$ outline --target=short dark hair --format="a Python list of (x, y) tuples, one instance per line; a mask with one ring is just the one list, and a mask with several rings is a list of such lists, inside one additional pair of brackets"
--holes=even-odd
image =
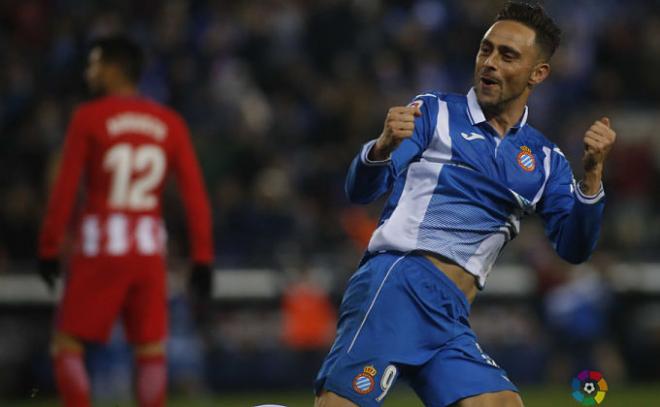
[(550, 59), (560, 44), (561, 31), (554, 21), (545, 11), (541, 5), (511, 1), (507, 2), (495, 18), (495, 22), (505, 20), (512, 20), (523, 24), (535, 31), (536, 36), (535, 40), (546, 60)]
[(135, 83), (139, 82), (142, 71), (143, 59), (143, 53), (141, 48), (133, 41), (127, 37), (122, 35), (111, 36), (98, 38), (93, 41), (90, 47), (90, 51), (98, 47), (101, 51), (101, 61), (104, 63), (115, 63), (122, 69), (128, 79)]

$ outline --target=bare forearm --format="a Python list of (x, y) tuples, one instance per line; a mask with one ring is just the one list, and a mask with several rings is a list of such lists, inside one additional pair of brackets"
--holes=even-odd
[(606, 116), (595, 122), (586, 132), (583, 140), (585, 144), (585, 149), (582, 161), (585, 174), (580, 186), (581, 191), (584, 195), (591, 196), (596, 195), (600, 190), (604, 163), (609, 152), (616, 138), (616, 133), (610, 126), (610, 120)]
[(600, 191), (602, 178), (602, 163), (589, 170), (585, 172), (584, 177), (582, 181), (579, 185), (582, 193), (586, 195), (591, 196), (596, 195)]
[(389, 148), (380, 144), (379, 145), (380, 137), (377, 142), (372, 147), (368, 154), (368, 159), (374, 161), (382, 161), (388, 159), (393, 149), (394, 148)]

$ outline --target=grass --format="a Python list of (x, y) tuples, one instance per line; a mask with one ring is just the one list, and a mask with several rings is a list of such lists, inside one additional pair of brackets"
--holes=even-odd
[[(253, 393), (235, 393), (223, 395), (215, 395), (208, 398), (200, 398), (192, 399), (179, 397), (170, 399), (168, 403), (168, 407), (246, 407), (264, 404), (280, 404), (288, 407), (311, 406), (313, 401), (310, 392), (255, 392)], [(618, 387), (612, 385), (601, 406), (606, 407), (654, 407), (660, 405), (660, 384), (654, 385)], [(520, 389), (526, 407), (577, 407), (581, 405), (571, 397), (571, 391), (570, 387), (529, 387)], [(398, 386), (382, 405), (386, 407), (419, 407), (424, 406), (406, 386)], [(0, 400), (0, 405), (10, 407), (53, 407), (61, 405), (54, 400), (8, 401)], [(133, 403), (101, 403), (98, 407), (135, 407)]]

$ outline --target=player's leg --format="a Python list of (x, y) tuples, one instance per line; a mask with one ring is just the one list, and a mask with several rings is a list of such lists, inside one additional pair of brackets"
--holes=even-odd
[(90, 388), (89, 379), (84, 364), (84, 344), (77, 338), (62, 332), (56, 332), (51, 342), (51, 353), (53, 361), (54, 373), (57, 388), (63, 402), (66, 407), (86, 407), (91, 405), (90, 396)]
[[(421, 298), (415, 290), (424, 290), (426, 279), (417, 272), (418, 263), (408, 256), (386, 253), (377, 255), (366, 262), (351, 278), (343, 298), (335, 341), (318, 374), (315, 383), (317, 405), (341, 406), (358, 405), (362, 407), (382, 405), (396, 381), (411, 366), (423, 364), (435, 354), (435, 343), (438, 347), (453, 336), (451, 327), (443, 326), (445, 317), (443, 312), (445, 301), (442, 296), (429, 290)], [(422, 283), (422, 287), (412, 288), (411, 284)]]
[(163, 340), (156, 342), (144, 343), (135, 346), (136, 368), (136, 390), (138, 401), (140, 407), (159, 407), (165, 405), (166, 391), (166, 364), (165, 345)]
[(144, 257), (131, 260), (130, 268), (134, 275), (133, 284), (125, 302), (122, 314), (128, 339), (135, 347), (136, 379), (135, 388), (139, 407), (160, 407), (165, 406), (167, 382), (165, 337), (167, 328), (167, 304), (165, 281), (165, 268), (163, 260), (159, 257)]
[(89, 380), (84, 364), (84, 349), (83, 342), (106, 342), (119, 311), (124, 292), (123, 283), (120, 273), (108, 274), (103, 259), (74, 256), (68, 273), (63, 297), (56, 314), (55, 332), (51, 344), (51, 351), (54, 367), (54, 374), (59, 394), (62, 398), (65, 406), (89, 406), (91, 397)]
[(437, 353), (435, 357), (420, 368), (412, 378), (411, 383), (412, 387), (427, 405), (466, 407), (522, 407), (523, 404), (515, 386), (508, 378), (505, 371), (496, 364), (493, 359), (483, 352), (477, 343), (474, 334), (467, 331), (450, 341)]
[(63, 332), (56, 331), (53, 336), (51, 343), (51, 353), (56, 354), (60, 352), (74, 352), (82, 354), (84, 353), (84, 344), (81, 340), (76, 337)]
[(147, 357), (165, 355), (165, 345), (164, 341), (157, 341), (136, 345), (134, 347), (136, 356)]
[(523, 403), (518, 393), (511, 391), (499, 391), (501, 392), (486, 393), (464, 399), (452, 405), (458, 407), (523, 407)]
[(314, 407), (357, 407), (357, 405), (349, 400), (334, 393), (333, 392), (323, 391), (320, 396), (317, 396), (315, 400)]

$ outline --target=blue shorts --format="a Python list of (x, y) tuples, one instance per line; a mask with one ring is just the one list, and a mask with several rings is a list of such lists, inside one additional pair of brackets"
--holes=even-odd
[(324, 389), (346, 398), (360, 406), (377, 406), (382, 402), (397, 379), (401, 377), (408, 381), (426, 406), (448, 406), (464, 398), (484, 393), (508, 390), (518, 391), (507, 377), (506, 372), (482, 351), (468, 322), (470, 304), (457, 286), (421, 254), (388, 252), (378, 254), (366, 261), (350, 279), (342, 301), (336, 339), (316, 378), (315, 389), (317, 396)]

